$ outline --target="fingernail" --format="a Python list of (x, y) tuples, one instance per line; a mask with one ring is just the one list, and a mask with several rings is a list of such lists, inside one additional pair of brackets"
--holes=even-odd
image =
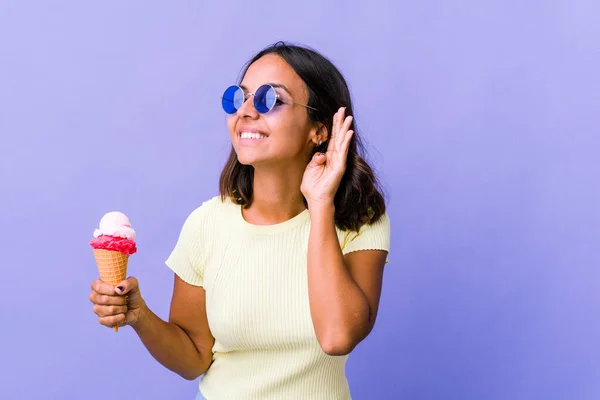
[(117, 289), (121, 292), (125, 291), (124, 290), (124, 287), (122, 286), (118, 286)]

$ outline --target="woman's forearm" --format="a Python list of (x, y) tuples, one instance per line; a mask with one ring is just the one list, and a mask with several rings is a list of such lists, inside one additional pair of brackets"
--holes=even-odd
[(311, 315), (317, 338), (323, 349), (327, 354), (338, 355), (348, 354), (368, 333), (370, 316), (370, 310), (368, 300), (363, 292), (353, 279), (345, 264), (335, 227), (334, 218), (335, 209), (332, 204), (309, 207), (311, 218), (311, 227), (308, 245), (308, 275), (309, 297)]
[(145, 306), (141, 311), (138, 320), (132, 326), (144, 345), (155, 359), (164, 366), (170, 370), (189, 380), (195, 379), (207, 370), (212, 360), (212, 354), (201, 354), (194, 344), (192, 340), (182, 328), (171, 322), (165, 322)]

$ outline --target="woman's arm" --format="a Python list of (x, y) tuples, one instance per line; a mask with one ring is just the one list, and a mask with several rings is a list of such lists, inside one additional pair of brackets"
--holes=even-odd
[(353, 252), (344, 257), (341, 250), (334, 223), (334, 204), (320, 204), (309, 207), (311, 218), (311, 227), (308, 246), (308, 279), (310, 310), (317, 338), (324, 352), (330, 355), (347, 355), (370, 333), (374, 325), (377, 313), (382, 285), (383, 271), (387, 255), (386, 251), (373, 250)]
[[(175, 275), (175, 280), (170, 312), (169, 322), (165, 322), (157, 316), (146, 306), (142, 307), (139, 316), (132, 326), (153, 357), (165, 367), (186, 379), (193, 380), (207, 371), (212, 361), (212, 348), (214, 340), (209, 328), (206, 313), (204, 288), (188, 284)], [(126, 293), (128, 288), (124, 288)]]
[(382, 278), (387, 252), (378, 250), (366, 250), (349, 253), (345, 258), (340, 247), (335, 226), (335, 214), (334, 199), (346, 169), (348, 151), (354, 132), (350, 127), (352, 123), (352, 115), (344, 118), (345, 108), (341, 107), (334, 116), (332, 128), (326, 153), (315, 153), (304, 173), (301, 190), (308, 204), (311, 218), (311, 226), (308, 249), (308, 274), (309, 296), (311, 315), (318, 341), (325, 352), (331, 355), (346, 355), (369, 334), (375, 322), (382, 284)]

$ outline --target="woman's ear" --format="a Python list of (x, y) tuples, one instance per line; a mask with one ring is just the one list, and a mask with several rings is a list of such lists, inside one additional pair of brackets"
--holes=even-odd
[(323, 124), (322, 123), (318, 123), (316, 127), (314, 129), (312, 133), (312, 138), (311, 139), (316, 146), (319, 146), (326, 142), (328, 138), (328, 131), (327, 127)]

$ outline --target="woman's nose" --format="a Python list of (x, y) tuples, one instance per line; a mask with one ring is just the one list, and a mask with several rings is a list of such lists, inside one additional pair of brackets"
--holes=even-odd
[(254, 119), (259, 117), (259, 114), (254, 106), (253, 95), (248, 95), (245, 99), (241, 107), (238, 109), (237, 114), (239, 118), (247, 117), (254, 118)]

